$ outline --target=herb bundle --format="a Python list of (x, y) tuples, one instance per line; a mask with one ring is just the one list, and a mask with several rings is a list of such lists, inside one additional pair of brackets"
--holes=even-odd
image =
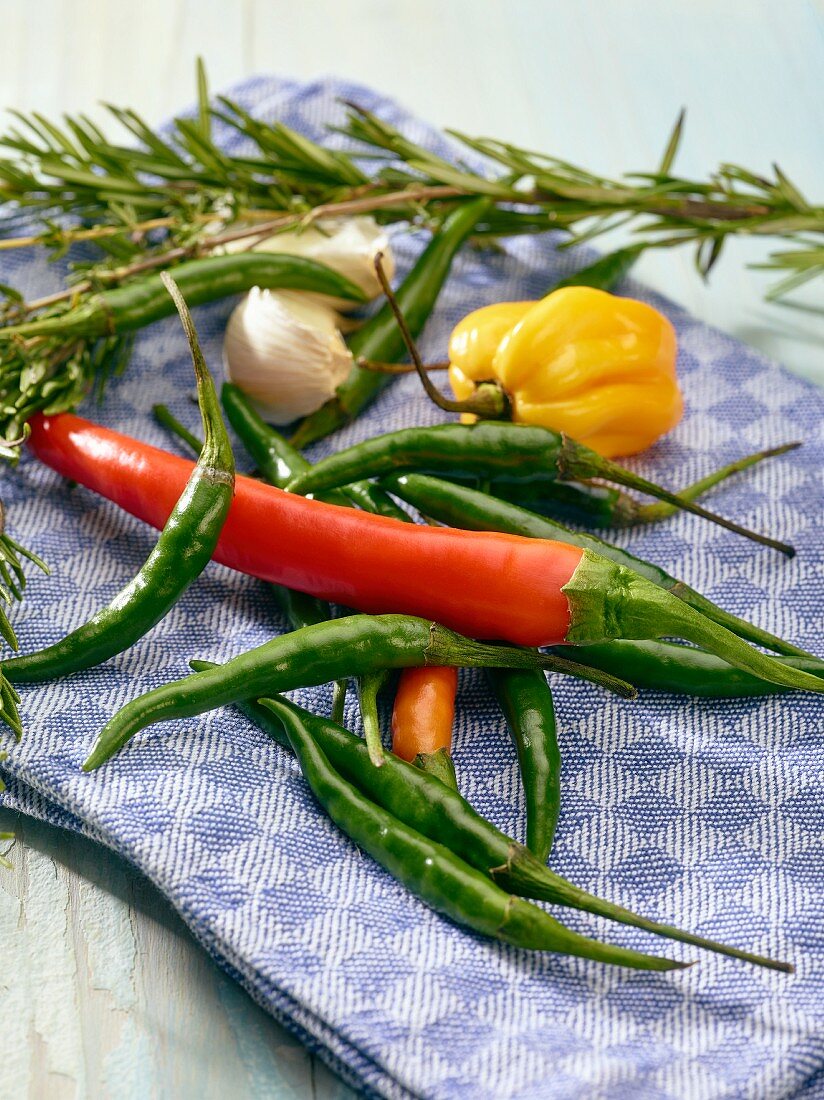
[[(345, 124), (337, 131), (346, 138), (347, 150), (317, 144), (282, 124), (260, 121), (225, 96), (210, 104), (203, 66), (198, 67), (199, 107), (194, 118), (176, 118), (168, 132), (157, 132), (132, 110), (107, 107), (126, 136), (115, 142), (85, 116), (66, 117), (60, 126), (41, 116), (17, 114), (17, 125), (0, 139), (0, 200), (8, 203), (0, 251), (41, 245), (60, 258), (75, 244), (87, 245), (83, 259), (73, 259), (64, 291), (26, 303), (13, 288), (4, 288), (0, 317), (9, 326), (33, 317), (66, 318), (99, 290), (139, 279), (151, 271), (243, 241), (251, 248), (262, 238), (334, 217), (370, 213), (383, 222), (401, 221), (435, 226), (458, 205), (486, 195), (493, 202), (475, 231), (480, 238), (558, 230), (566, 232), (565, 246), (591, 240), (622, 224), (634, 227), (634, 250), (693, 245), (698, 271), (707, 276), (731, 235), (776, 237), (785, 243), (762, 264), (781, 276), (768, 295), (778, 299), (824, 273), (824, 207), (811, 205), (776, 165), (769, 178), (726, 163), (705, 180), (687, 180), (672, 171), (684, 126), (681, 115), (657, 169), (612, 180), (553, 157), (503, 142), (448, 132), (457, 144), (454, 162), (410, 141), (396, 128), (355, 104), (348, 104)], [(34, 410), (55, 412), (74, 407), (91, 388), (101, 386), (126, 360), (129, 345), (117, 334), (101, 339), (3, 338), (0, 328), (0, 441), (15, 439)], [(213, 132), (217, 125), (244, 137), (244, 153), (226, 154)], [(21, 213), (35, 222), (34, 231), (20, 237), (12, 234)]]

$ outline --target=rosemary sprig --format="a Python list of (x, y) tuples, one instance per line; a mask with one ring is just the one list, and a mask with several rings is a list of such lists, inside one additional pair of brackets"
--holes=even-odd
[[(17, 322), (33, 312), (56, 317), (83, 303), (86, 295), (238, 240), (252, 247), (264, 236), (331, 217), (371, 212), (383, 222), (406, 221), (436, 225), (455, 205), (486, 194), (496, 200), (477, 234), (494, 237), (556, 229), (568, 234), (561, 247), (591, 240), (621, 225), (634, 228), (633, 249), (693, 246), (698, 270), (707, 277), (731, 236), (774, 236), (784, 243), (761, 266), (781, 274), (767, 297), (781, 298), (824, 273), (824, 207), (810, 204), (776, 164), (768, 177), (726, 163), (704, 181), (674, 175), (673, 166), (683, 132), (682, 113), (655, 171), (610, 179), (570, 163), (505, 142), (448, 131), (457, 149), (453, 161), (436, 155), (372, 113), (351, 103), (342, 129), (349, 151), (314, 142), (279, 122), (263, 122), (226, 97), (209, 102), (204, 69), (199, 62), (197, 117), (175, 119), (167, 134), (154, 130), (133, 110), (109, 106), (108, 112), (126, 136), (114, 141), (84, 115), (65, 117), (60, 126), (40, 115), (16, 113), (17, 123), (0, 141), (0, 200), (10, 203), (7, 224), (24, 212), (38, 224), (27, 236), (0, 236), (0, 251), (43, 245), (57, 258), (80, 242), (93, 258), (72, 262), (64, 290), (26, 303), (13, 288), (0, 287), (0, 321)], [(36, 408), (52, 413), (71, 408), (122, 366), (128, 349), (124, 341), (40, 339), (5, 341), (0, 348), (0, 437), (14, 441)], [(242, 136), (243, 152), (225, 153), (214, 131), (223, 128)]]
[[(684, 115), (679, 116), (657, 170), (611, 179), (553, 157), (505, 142), (446, 131), (464, 150), (484, 159), (484, 173), (458, 157), (451, 162), (410, 141), (396, 128), (353, 103), (339, 132), (356, 145), (351, 153), (319, 144), (279, 123), (261, 122), (227, 97), (210, 106), (202, 64), (198, 64), (198, 118), (177, 118), (166, 137), (151, 128), (136, 112), (108, 105), (107, 109), (132, 143), (111, 142), (86, 116), (66, 117), (60, 126), (39, 115), (14, 112), (19, 124), (0, 138), (0, 146), (12, 155), (0, 159), (0, 197), (39, 216), (42, 228), (29, 236), (0, 240), (0, 249), (41, 244), (60, 255), (77, 240), (107, 245), (108, 256), (92, 264), (85, 278), (128, 269), (128, 261), (155, 252), (175, 260), (205, 249), (233, 223), (264, 223), (267, 230), (287, 228), (336, 213), (376, 211), (382, 220), (438, 219), (450, 205), (485, 193), (500, 201), (480, 233), (501, 235), (559, 229), (569, 232), (568, 245), (591, 239), (629, 221), (636, 226), (639, 248), (694, 244), (698, 268), (705, 276), (718, 260), (725, 241), (732, 235), (775, 236), (795, 246), (775, 253), (764, 265), (786, 276), (770, 296), (775, 297), (824, 272), (824, 207), (810, 204), (776, 164), (769, 177), (726, 163), (704, 181), (673, 175), (673, 165), (683, 133)], [(243, 136), (249, 152), (227, 155), (212, 133), (213, 121)], [(84, 219), (84, 226), (64, 225), (62, 214)], [(252, 235), (255, 224), (244, 224), (241, 232)]]
[[(21, 600), (27, 583), (21, 559), (30, 561), (48, 575), (49, 567), (35, 554), (25, 548), (9, 536), (5, 529), (5, 508), (0, 500), (0, 637), (14, 650), (18, 648), (17, 638), (3, 606), (11, 603), (12, 599)], [(5, 677), (0, 663), (0, 722), (5, 722), (13, 731), (18, 740), (22, 735), (22, 726), (18, 710), (19, 696), (15, 688)]]

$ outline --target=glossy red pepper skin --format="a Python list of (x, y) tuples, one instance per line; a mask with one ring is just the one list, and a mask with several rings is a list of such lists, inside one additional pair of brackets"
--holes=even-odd
[[(570, 607), (563, 589), (581, 560), (582, 549), (560, 543), (503, 534), (414, 525), (297, 496), (247, 478), (238, 477), (234, 499), (213, 559), (233, 569), (371, 614), (404, 613), (431, 619), (469, 636), (535, 646), (563, 643), (570, 625)], [(194, 463), (67, 413), (48, 418), (35, 416), (29, 446), (35, 455), (58, 473), (89, 488), (159, 529), (164, 525), (191, 472)]]

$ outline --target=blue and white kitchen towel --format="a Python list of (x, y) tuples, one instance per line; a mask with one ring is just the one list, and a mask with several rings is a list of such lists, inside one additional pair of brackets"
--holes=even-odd
[[(232, 709), (148, 730), (99, 773), (82, 775), (79, 764), (105, 719), (136, 694), (184, 674), (193, 655), (221, 661), (266, 639), (282, 625), (264, 585), (213, 564), (166, 619), (135, 647), (97, 670), (22, 691), (26, 735), (20, 747), (4, 737), (5, 804), (86, 833), (132, 860), (166, 894), (206, 948), (272, 1013), (356, 1086), (386, 1097), (542, 1098), (776, 1097), (824, 1095), (824, 777), (820, 699), (802, 694), (752, 701), (692, 700), (649, 693), (633, 704), (565, 677), (555, 683), (563, 760), (563, 809), (551, 865), (577, 884), (662, 920), (796, 963), (794, 976), (763, 971), (574, 913), (563, 915), (571, 926), (623, 944), (700, 961), (689, 971), (667, 974), (634, 973), (579, 960), (523, 952), (470, 935), (418, 902), (343, 837), (314, 804), (294, 761)], [(634, 465), (665, 484), (682, 485), (737, 455), (800, 437), (804, 448), (740, 476), (712, 497), (716, 509), (796, 544), (793, 562), (688, 515), (617, 537), (639, 555), (658, 561), (724, 606), (818, 652), (822, 648), (824, 408), (822, 392), (633, 283), (626, 290), (665, 309), (678, 329), (687, 416), (670, 436)], [(35, 575), (14, 621), (25, 648), (41, 647), (83, 622), (130, 578), (149, 552), (157, 534), (112, 506), (27, 459), (2, 477), (11, 530), (53, 566), (50, 580)], [(557, 254), (545, 236), (461, 256), (422, 342), (427, 356), (442, 359), (451, 327), (466, 311), (494, 301), (535, 297), (582, 257)], [(128, 370), (86, 415), (160, 446), (171, 445), (149, 413), (160, 400), (194, 425), (191, 366), (180, 324), (172, 318), (141, 334)], [(454, 753), (462, 789), (479, 810), (515, 836), (523, 836), (524, 816), (515, 755), (480, 676), (463, 674)], [(308, 84), (257, 78), (233, 91), (252, 113), (319, 138), (340, 114), (337, 98), (355, 99), (432, 146), (442, 139), (391, 101), (335, 79)], [(317, 449), (317, 455), (392, 428), (440, 420), (412, 377), (400, 380), (357, 422)], [(33, 296), (57, 287), (59, 274), (39, 255), (14, 253), (3, 260), (0, 278)], [(195, 311), (208, 362), (219, 372), (221, 334), (231, 302)], [(396, 236), (401, 271), (409, 265), (426, 236)], [(328, 707), (325, 688), (297, 693), (309, 707)]]

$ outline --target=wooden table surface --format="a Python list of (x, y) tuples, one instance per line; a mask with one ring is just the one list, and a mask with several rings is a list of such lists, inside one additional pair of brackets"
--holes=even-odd
[[(47, 114), (83, 110), (100, 119), (99, 99), (134, 107), (154, 123), (192, 101), (194, 56), (204, 55), (214, 90), (254, 73), (271, 72), (302, 78), (337, 72), (390, 93), (435, 123), (508, 139), (614, 174), (655, 164), (677, 112), (685, 104), (689, 115), (679, 167), (700, 175), (726, 160), (764, 171), (775, 160), (815, 202), (824, 193), (824, 8), (819, 0), (669, 0), (567, 0), (312, 0), (190, 0), (38, 0), (37, 5), (0, 0), (0, 104)], [(292, 1040), (205, 956), (160, 896), (122, 861), (82, 839), (0, 810), (0, 828), (18, 836), (7, 852), (12, 870), (0, 870), (0, 996), (4, 1034), (0, 1097), (63, 1100), (86, 1098), (343, 1098), (351, 1092)], [(766, 243), (737, 242), (704, 286), (686, 252), (644, 257), (637, 274), (708, 321), (824, 384), (824, 316), (763, 303), (766, 276), (744, 266), (765, 257)], [(822, 306), (821, 286), (806, 301)]]

